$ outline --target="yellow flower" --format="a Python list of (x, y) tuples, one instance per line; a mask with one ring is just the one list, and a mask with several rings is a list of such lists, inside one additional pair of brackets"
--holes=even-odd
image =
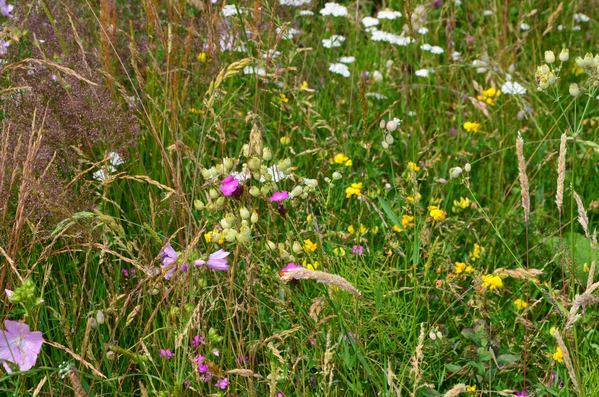
[(519, 299), (514, 300), (514, 304), (517, 308), (518, 310), (522, 310), (527, 308), (528, 307), (528, 303), (527, 302), (523, 300), (518, 298)]
[(208, 57), (207, 53), (202, 51), (197, 56), (197, 60), (201, 63), (206, 63), (208, 59)]
[(355, 229), (353, 225), (349, 225), (347, 229), (350, 234), (354, 234), (355, 233)]
[(485, 253), (485, 249), (479, 245), (475, 243), (473, 246), (472, 250), (469, 252), (469, 256), (470, 260), (474, 262), (475, 261), (481, 259), (481, 256)]
[(456, 262), (454, 263), (455, 269), (455, 273), (457, 274), (466, 273), (470, 273), (474, 272), (474, 268), (470, 265), (467, 264), (463, 262)]
[(415, 226), (414, 221), (414, 216), (407, 215), (403, 215), (401, 220), (403, 228), (412, 228)]
[(466, 391), (476, 391), (476, 385), (467, 385), (466, 387)]
[(552, 355), (553, 360), (560, 363), (563, 363), (563, 353), (560, 347), (557, 347), (555, 352)]
[(420, 193), (417, 192), (414, 196), (410, 195), (409, 194), (406, 198), (406, 200), (411, 203), (418, 202), (419, 202), (421, 198), (422, 197)]
[(195, 114), (203, 115), (206, 112), (202, 109), (200, 109), (193, 107), (192, 106), (189, 110), (190, 113)]
[(280, 138), (280, 143), (283, 145), (289, 145), (290, 143), (290, 137), (288, 136), (284, 136)]
[(224, 243), (224, 235), (223, 233), (219, 233), (217, 230), (213, 230), (204, 234), (205, 241), (209, 243), (215, 243), (221, 245)]
[(410, 161), (407, 165), (408, 170), (415, 172), (417, 172), (421, 170), (421, 166), (420, 168), (416, 163)]
[(279, 93), (279, 99), (281, 103), (288, 103), (289, 101), (289, 100), (284, 93)]
[(453, 206), (452, 211), (454, 212), (458, 212), (471, 206), (471, 202), (468, 198), (462, 197), (458, 200), (454, 200), (453, 202)]
[(362, 187), (362, 183), (358, 183), (352, 183), (350, 187), (347, 187), (345, 191), (346, 195), (346, 198), (350, 198), (354, 195), (360, 197), (358, 196), (362, 196), (362, 192), (361, 191)]
[(309, 88), (308, 83), (308, 82), (304, 80), (301, 84), (300, 87), (300, 91), (304, 91), (308, 89)]
[(319, 266), (319, 262), (317, 261), (316, 261), (312, 263), (308, 263), (305, 259), (302, 264), (302, 266), (311, 271), (312, 271), (316, 270)]
[(309, 239), (305, 239), (307, 240), (304, 240), (304, 250), (307, 252), (314, 252), (317, 248), (317, 244), (313, 242)]
[(396, 225), (393, 225), (392, 228), (393, 231), (397, 232), (401, 232), (403, 230), (400, 226)]
[(351, 166), (353, 163), (351, 159), (344, 154), (343, 153), (339, 153), (334, 156), (333, 161), (336, 164), (342, 164), (346, 166)]
[(468, 132), (475, 132), (473, 133), (479, 132), (480, 126), (480, 124), (481, 123), (468, 121), (463, 124), (464, 131), (465, 130)]
[(495, 88), (495, 87), (491, 87), (483, 91), (482, 95), (478, 95), (477, 98), (478, 100), (483, 101), (492, 106), (494, 106), (495, 105), (494, 98), (499, 97), (497, 96), (501, 95), (501, 91)]
[(432, 205), (428, 207), (429, 213), (430, 216), (436, 221), (440, 221), (445, 219), (447, 214), (437, 206), (433, 205)]
[(337, 256), (341, 257), (345, 256), (346, 252), (344, 248), (340, 247), (336, 247), (335, 249), (334, 247), (333, 253)]
[(311, 223), (313, 221), (313, 217), (312, 214), (308, 214), (306, 218), (306, 222), (309, 223)]
[(483, 282), (483, 286), (489, 289), (490, 290), (494, 290), (494, 289), (503, 287), (503, 283), (501, 278), (498, 276), (492, 274), (489, 274), (481, 276), (481, 278)]

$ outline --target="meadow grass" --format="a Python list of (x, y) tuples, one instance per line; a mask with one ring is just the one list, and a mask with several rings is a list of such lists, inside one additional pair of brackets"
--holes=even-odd
[[(224, 2), (169, 0), (35, 2), (17, 5), (4, 19), (0, 42), (9, 44), (2, 66), (2, 138), (0, 142), (0, 284), (9, 291), (3, 298), (2, 320), (23, 321), (45, 339), (33, 368), (19, 372), (9, 351), (18, 343), (0, 335), (0, 359), (8, 370), (0, 374), (0, 395), (55, 395), (444, 396), (463, 395), (599, 396), (596, 256), (599, 66), (595, 2), (503, 1), (355, 1), (325, 6), (325, 2), (255, 1)], [(398, 10), (402, 17), (379, 20), (372, 31), (361, 20), (383, 10)], [(215, 251), (228, 251), (228, 271), (219, 271)], [(321, 41), (336, 34), (346, 38), (338, 47), (326, 48)], [(322, 9), (346, 10), (345, 16), (321, 16)], [(343, 56), (347, 66), (330, 69)], [(287, 270), (290, 262), (304, 269)]]

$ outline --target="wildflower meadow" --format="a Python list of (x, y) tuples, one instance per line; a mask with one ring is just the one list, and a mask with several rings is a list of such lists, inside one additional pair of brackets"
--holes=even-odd
[(0, 301), (0, 396), (431, 396), (599, 396), (599, 268), (596, 230), (599, 214), (599, 1), (489, 0), (0, 0)]

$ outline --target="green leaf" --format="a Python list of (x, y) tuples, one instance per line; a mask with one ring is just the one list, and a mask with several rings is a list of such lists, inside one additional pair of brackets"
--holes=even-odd
[(380, 205), (387, 216), (391, 221), (392, 221), (393, 225), (401, 226), (401, 222), (398, 217), (394, 212), (389, 205), (386, 200), (379, 196), (378, 198), (379, 202)]
[(462, 366), (454, 364), (448, 363), (450, 364), (445, 364), (445, 368), (450, 372), (457, 372), (461, 370), (462, 368)]
[(517, 355), (511, 354), (502, 354), (497, 357), (497, 363), (502, 366), (511, 364), (515, 363), (521, 358)]
[[(584, 235), (577, 233), (566, 233), (563, 237), (563, 248), (559, 237), (553, 237), (546, 240), (545, 245), (551, 250), (553, 255), (564, 255), (567, 259), (572, 256), (574, 267), (574, 275), (581, 284), (586, 284), (589, 268), (592, 261), (597, 259), (597, 248), (593, 249), (589, 240)], [(570, 266), (566, 266), (566, 272), (570, 273)], [(599, 273), (599, 269), (596, 269), (595, 279)], [(567, 263), (570, 261), (564, 261)]]

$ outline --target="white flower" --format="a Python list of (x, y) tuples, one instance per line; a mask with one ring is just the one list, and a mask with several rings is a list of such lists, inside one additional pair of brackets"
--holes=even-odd
[(261, 67), (245, 66), (243, 70), (244, 75), (252, 75), (254, 74), (258, 76), (265, 77), (266, 75), (266, 71), (265, 69)]
[(573, 16), (574, 21), (578, 23), (585, 23), (590, 21), (590, 17), (582, 13), (575, 13)]
[(416, 71), (415, 74), (416, 76), (425, 78), (430, 76), (429, 75), (434, 72), (430, 69), (424, 68)]
[(527, 90), (520, 84), (518, 82), (506, 81), (501, 87), (501, 92), (508, 95), (522, 95), (526, 94)]
[(298, 7), (310, 4), (311, 0), (279, 0), (279, 4), (284, 5), (282, 6)]
[(454, 167), (450, 169), (449, 172), (450, 179), (454, 179), (458, 178), (463, 171), (464, 170), (460, 167)]
[(453, 51), (451, 56), (453, 61), (455, 62), (459, 61), (461, 57), (461, 53), (457, 51)]
[(376, 70), (372, 72), (372, 77), (375, 82), (379, 82), (383, 80), (383, 76), (381, 72), (377, 70)]
[(344, 43), (346, 39), (344, 36), (338, 35), (334, 35), (327, 39), (322, 39), (322, 43), (323, 47), (328, 48), (334, 48), (339, 47)]
[(286, 40), (290, 40), (294, 38), (294, 37), (301, 32), (297, 29), (293, 27), (289, 27), (285, 29), (278, 27), (277, 26), (276, 33), (280, 35), (281, 35), (282, 38)]
[(477, 60), (472, 61), (472, 64), (475, 68), (476, 66), (476, 72), (480, 74), (485, 73), (487, 70), (487, 64), (485, 61), (476, 59)]
[(281, 52), (273, 49), (270, 49), (268, 50), (261, 56), (265, 59), (273, 59), (279, 57), (281, 54)]
[(375, 99), (380, 100), (388, 99), (389, 98), (385, 95), (377, 92), (368, 92), (367, 94), (366, 92), (366, 97)]
[(372, 30), (371, 40), (376, 41), (381, 41), (400, 46), (406, 46), (414, 41), (412, 38), (378, 30)]
[(581, 30), (581, 26), (580, 25), (576, 25), (572, 27), (572, 31), (579, 31)]
[(431, 53), (434, 54), (438, 54), (436, 55), (442, 54), (444, 53), (444, 49), (439, 46), (432, 46), (430, 50)]
[(327, 2), (329, 3), (325, 3), (325, 7), (319, 11), (322, 16), (333, 16), (338, 17), (347, 16), (348, 14), (347, 8), (339, 4), (332, 2)]
[(424, 51), (431, 51), (432, 46), (430, 44), (426, 43), (420, 46), (420, 49)]
[(93, 178), (101, 182), (104, 182), (108, 177), (111, 173), (115, 171), (115, 168), (109, 165), (108, 167), (102, 168), (98, 170), (92, 174)]
[(346, 64), (340, 63), (331, 63), (328, 70), (333, 73), (341, 75), (344, 77), (349, 77), (350, 73), (349, 69)]
[(416, 112), (414, 111), (408, 111), (406, 114), (411, 117), (415, 117), (416, 116)]
[(110, 152), (108, 155), (110, 165), (114, 166), (115, 167), (123, 164), (125, 162), (124, 161), (120, 155), (116, 152)]
[[(237, 7), (234, 5), (226, 5), (222, 8), (221, 12), (222, 16), (226, 18), (237, 15)], [(240, 8), (239, 10), (240, 14), (242, 11)]]
[(299, 12), (299, 16), (304, 16), (304, 17), (308, 16), (312, 16), (315, 14), (310, 10), (302, 10)]
[(373, 17), (367, 16), (368, 17), (364, 17), (361, 22), (366, 29), (371, 28), (380, 24), (378, 19)]
[(483, 16), (488, 17), (488, 16), (492, 16), (494, 14), (492, 10), (487, 9), (483, 11)]
[(520, 30), (522, 31), (526, 31), (530, 30), (530, 25), (527, 25), (529, 24), (523, 22), (523, 23), (520, 24)]
[(377, 18), (377, 19), (381, 20), (379, 19), (393, 20), (402, 16), (401, 12), (388, 9), (384, 10), (378, 11)]
[(425, 27), (422, 27), (418, 29), (417, 33), (421, 34), (419, 35), (424, 35), (428, 34), (429, 30), (429, 29)]
[(346, 64), (350, 64), (355, 62), (356, 58), (352, 56), (344, 56), (339, 59), (339, 62)]

